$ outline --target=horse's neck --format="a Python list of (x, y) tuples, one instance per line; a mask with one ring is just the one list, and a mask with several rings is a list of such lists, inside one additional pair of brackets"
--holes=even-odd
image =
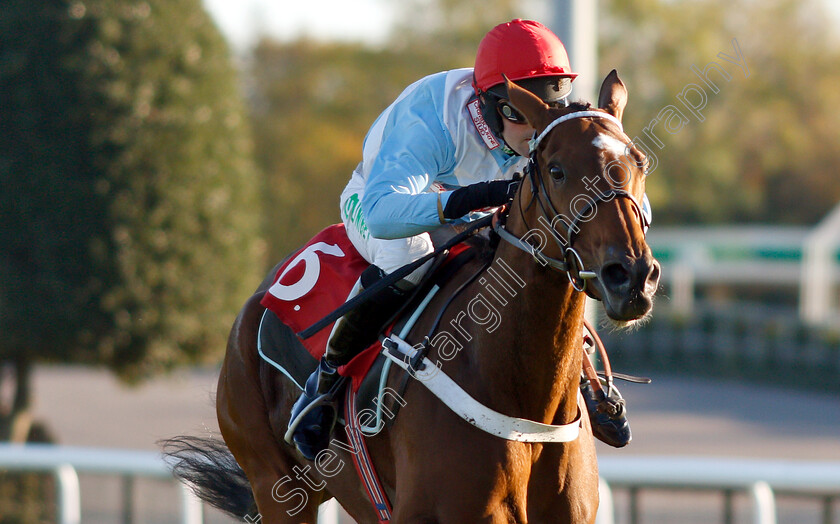
[(476, 341), (478, 366), (483, 381), (495, 390), (490, 393), (495, 400), (507, 409), (515, 409), (519, 416), (546, 423), (565, 423), (577, 416), (577, 394), (581, 365), (582, 326), (584, 310), (584, 297), (572, 289), (565, 274), (542, 267), (529, 255), (503, 242), (498, 249), (492, 266), (507, 269), (517, 277), (512, 279), (519, 283), (516, 294), (500, 312), (502, 323), (496, 331), (482, 333), (482, 340)]

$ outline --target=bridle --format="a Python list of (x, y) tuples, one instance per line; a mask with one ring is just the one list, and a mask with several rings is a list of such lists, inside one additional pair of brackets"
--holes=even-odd
[[(536, 200), (542, 212), (542, 219), (548, 221), (554, 240), (563, 251), (563, 260), (545, 256), (536, 246), (505, 230), (503, 217), (497, 215), (498, 219), (493, 222), (494, 231), (504, 240), (518, 248), (531, 254), (540, 263), (559, 271), (566, 272), (571, 284), (576, 291), (587, 292), (587, 281), (598, 276), (595, 272), (584, 268), (580, 254), (572, 247), (582, 223), (590, 219), (590, 213), (602, 202), (610, 201), (618, 197), (629, 199), (645, 232), (649, 223), (649, 219), (635, 198), (625, 190), (611, 187), (605, 192), (598, 192), (588, 200), (587, 205), (581, 210), (576, 212), (570, 223), (559, 220), (566, 228), (566, 238), (560, 238), (554, 227), (554, 221), (563, 216), (555, 207), (547, 190), (537, 157), (538, 148), (545, 137), (555, 128), (564, 122), (579, 118), (601, 118), (609, 120), (623, 130), (621, 122), (610, 114), (598, 111), (584, 110), (565, 114), (555, 119), (538, 135), (530, 141), (530, 151), (529, 162), (525, 171), (530, 180), (532, 191), (531, 201), (525, 209), (530, 208)], [(530, 232), (543, 233), (538, 229), (531, 229), (526, 222), (522, 206), (519, 207), (523, 222)], [(522, 190), (517, 194), (521, 200)]]

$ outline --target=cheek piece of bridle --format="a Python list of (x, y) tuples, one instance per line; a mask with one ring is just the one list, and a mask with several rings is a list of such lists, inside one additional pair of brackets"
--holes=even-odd
[[(561, 123), (578, 118), (603, 118), (611, 121), (623, 130), (621, 122), (610, 114), (597, 111), (578, 111), (561, 116), (549, 124), (540, 134), (530, 141), (530, 160), (525, 174), (531, 178), (532, 198), (529, 208), (535, 200), (540, 207), (543, 216), (552, 226), (551, 235), (563, 252), (563, 259), (551, 258), (540, 252), (537, 247), (505, 230), (502, 219), (494, 220), (494, 230), (501, 238), (522, 250), (532, 254), (537, 261), (552, 268), (566, 273), (573, 288), (578, 291), (585, 292), (594, 299), (587, 289), (587, 281), (598, 276), (595, 272), (584, 268), (580, 255), (573, 247), (582, 223), (592, 219), (598, 203), (607, 202), (619, 197), (629, 199), (645, 233), (649, 225), (649, 219), (635, 198), (625, 190), (611, 187), (605, 192), (596, 191), (588, 200), (587, 205), (581, 210), (575, 213), (573, 218), (567, 225), (565, 220), (558, 220), (562, 215), (557, 211), (546, 188), (537, 157), (537, 149), (548, 133)], [(553, 228), (555, 221), (562, 223), (566, 230), (566, 238), (561, 238)], [(523, 215), (523, 223), (530, 229), (525, 221)]]

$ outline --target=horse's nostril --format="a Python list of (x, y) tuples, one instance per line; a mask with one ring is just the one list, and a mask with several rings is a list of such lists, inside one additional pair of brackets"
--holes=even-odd
[(658, 286), (659, 281), (661, 272), (660, 264), (655, 261), (653, 263), (647, 279), (646, 284), (654, 289)]
[(601, 279), (604, 285), (609, 289), (615, 291), (630, 285), (630, 275), (626, 268), (625, 269), (621, 263), (612, 263), (604, 266), (601, 271)]

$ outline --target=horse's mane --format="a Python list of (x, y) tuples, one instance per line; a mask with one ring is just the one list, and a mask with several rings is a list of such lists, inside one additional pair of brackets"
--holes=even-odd
[(478, 258), (484, 262), (489, 262), (493, 257), (498, 246), (498, 237), (488, 229), (486, 229), (466, 239), (464, 243), (476, 249), (478, 254)]
[[(497, 235), (491, 233), (489, 229), (484, 229), (466, 238), (462, 243), (474, 249), (478, 255), (478, 259), (485, 262), (489, 262), (493, 258), (498, 242), (492, 238)], [(469, 224), (451, 224), (430, 232), (434, 243), (437, 246), (442, 244), (453, 236), (465, 230)]]
[(569, 103), (569, 105), (565, 108), (574, 111), (585, 111), (591, 109), (591, 103), (580, 100), (574, 101)]

